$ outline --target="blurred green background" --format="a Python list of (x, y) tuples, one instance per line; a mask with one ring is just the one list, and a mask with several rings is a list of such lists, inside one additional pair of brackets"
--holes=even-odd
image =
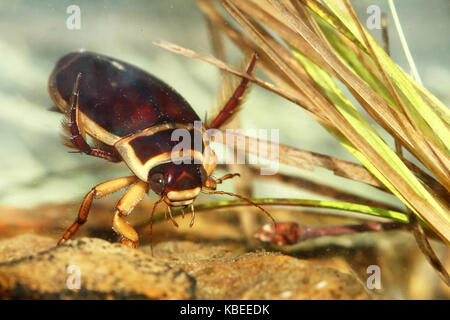
[[(80, 198), (93, 186), (107, 179), (129, 174), (126, 166), (110, 164), (103, 160), (69, 152), (59, 141), (61, 114), (48, 111), (52, 103), (47, 91), (47, 81), (56, 61), (67, 52), (82, 48), (115, 57), (140, 67), (167, 82), (185, 97), (202, 118), (215, 100), (220, 81), (218, 70), (208, 64), (173, 54), (152, 45), (154, 40), (166, 40), (208, 55), (212, 55), (207, 25), (195, 2), (190, 0), (130, 1), (80, 1), (43, 0), (39, 1), (0, 1), (0, 8), (0, 169), (0, 205), (7, 206), (30, 207), (38, 204), (73, 201)], [(450, 99), (449, 37), (450, 29), (450, 2), (446, 0), (397, 0), (396, 5), (412, 53), (425, 86), (448, 106)], [(242, 128), (280, 129), (280, 143), (353, 161), (353, 157), (308, 115), (297, 106), (269, 92), (254, 86), (241, 113)], [(350, 191), (363, 195), (395, 202), (394, 198), (361, 184), (336, 177), (330, 172), (320, 169), (310, 172), (281, 167), (283, 171), (346, 188)], [(258, 182), (255, 186), (255, 196), (318, 198), (314, 195), (270, 182)], [(389, 17), (389, 28), (392, 58), (405, 69), (409, 70), (391, 19)], [(81, 8), (81, 30), (70, 30), (65, 26), (69, 14), (65, 11), (72, 4)], [(387, 1), (359, 1), (352, 2), (361, 20), (365, 21), (368, 17), (366, 10), (369, 5), (379, 5), (382, 11), (388, 12)], [(226, 42), (230, 63), (239, 66), (242, 56), (230, 43)], [(379, 30), (371, 30), (376, 39), (381, 39)], [(232, 183), (228, 182), (223, 188), (232, 188)]]

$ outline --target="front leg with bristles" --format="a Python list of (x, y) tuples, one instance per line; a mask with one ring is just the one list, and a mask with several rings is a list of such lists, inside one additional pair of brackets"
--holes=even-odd
[(87, 142), (85, 137), (86, 135), (84, 131), (80, 129), (79, 124), (79, 85), (81, 77), (81, 72), (77, 76), (72, 93), (70, 101), (70, 109), (69, 113), (64, 121), (63, 126), (67, 134), (70, 138), (70, 140), (65, 135), (63, 138), (63, 143), (67, 146), (78, 150), (89, 155), (101, 158), (108, 160), (112, 162), (118, 162), (122, 161), (121, 157), (120, 157), (115, 154), (108, 151), (91, 147)]

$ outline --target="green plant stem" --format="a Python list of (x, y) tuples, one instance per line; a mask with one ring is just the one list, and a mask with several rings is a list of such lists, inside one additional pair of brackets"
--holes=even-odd
[(402, 46), (404, 51), (413, 76), (418, 83), (422, 85), (423, 84), (415, 64), (407, 43), (399, 18), (396, 11), (395, 5), (393, 0), (388, 0), (389, 5), (393, 18), (396, 27), (400, 40)]
[[(317, 200), (301, 199), (275, 198), (252, 198), (251, 201), (259, 205), (288, 206), (294, 206), (320, 208), (332, 209), (367, 214), (373, 216), (387, 218), (404, 223), (409, 223), (409, 218), (405, 213), (397, 211), (384, 209), (358, 204), (346, 202)], [(249, 204), (242, 200), (233, 200), (229, 201), (222, 201), (199, 204), (193, 207), (195, 212), (208, 210), (242, 206), (248, 206)], [(161, 213), (154, 216), (153, 220), (154, 222), (162, 220), (165, 214)], [(172, 215), (177, 216), (182, 214), (181, 208), (176, 210), (172, 210)], [(146, 219), (138, 226), (140, 226), (150, 223), (150, 219)]]

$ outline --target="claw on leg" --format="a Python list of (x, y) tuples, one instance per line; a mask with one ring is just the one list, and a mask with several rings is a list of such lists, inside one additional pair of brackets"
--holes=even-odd
[(113, 230), (117, 233), (121, 235), (121, 240), (119, 241), (123, 244), (124, 244), (133, 248), (137, 248), (138, 246), (139, 237), (135, 229), (124, 220), (122, 218), (123, 215), (117, 210), (113, 218)]
[(137, 249), (138, 247), (138, 243), (125, 238), (123, 238), (119, 241), (124, 245), (126, 245), (134, 249)]

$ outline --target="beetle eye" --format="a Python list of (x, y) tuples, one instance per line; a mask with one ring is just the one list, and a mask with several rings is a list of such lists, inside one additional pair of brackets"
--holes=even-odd
[(163, 193), (165, 186), (164, 175), (161, 173), (155, 173), (151, 175), (149, 179), (149, 183), (152, 190), (156, 193), (160, 195)]

